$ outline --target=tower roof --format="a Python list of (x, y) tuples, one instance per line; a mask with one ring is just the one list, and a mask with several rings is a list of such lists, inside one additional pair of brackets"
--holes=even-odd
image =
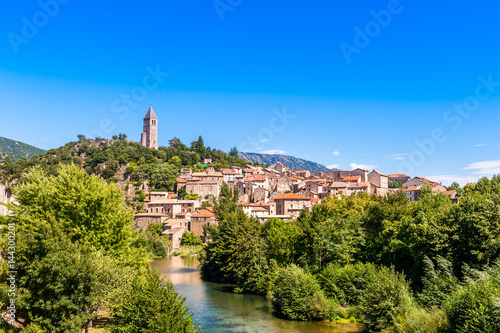
[(152, 106), (151, 105), (147, 113), (144, 118), (147, 119), (151, 118), (156, 119), (158, 119), (156, 115), (153, 110)]

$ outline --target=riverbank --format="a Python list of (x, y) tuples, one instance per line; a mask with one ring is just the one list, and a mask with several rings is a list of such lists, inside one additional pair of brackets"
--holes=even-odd
[(308, 333), (312, 332), (327, 333), (339, 333), (358, 332), (362, 331), (362, 325), (353, 323), (313, 322), (304, 322), (284, 320), (274, 316), (269, 302), (265, 297), (245, 294), (235, 294), (231, 292), (231, 286), (222, 284), (206, 282), (202, 280), (198, 267), (199, 263), (196, 256), (183, 257), (179, 256), (171, 256), (167, 258), (154, 260), (151, 266), (159, 271), (165, 278), (173, 283), (177, 289), (186, 299), (186, 303), (192, 312), (196, 325), (200, 325), (204, 331), (213, 333), (222, 332), (277, 332)]

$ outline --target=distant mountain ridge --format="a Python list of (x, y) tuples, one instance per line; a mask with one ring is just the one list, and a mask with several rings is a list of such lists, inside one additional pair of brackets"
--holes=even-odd
[(10, 156), (14, 163), (23, 157), (30, 159), (31, 157), (45, 153), (45, 150), (44, 150), (22, 142), (9, 139), (8, 138), (0, 137), (0, 163), (6, 156)]
[(318, 163), (287, 155), (275, 154), (244, 153), (240, 152), (238, 154), (240, 158), (259, 164), (274, 164), (280, 162), (287, 167), (297, 171), (300, 170), (308, 170), (313, 173), (314, 172), (330, 171), (336, 169), (330, 169), (323, 165)]

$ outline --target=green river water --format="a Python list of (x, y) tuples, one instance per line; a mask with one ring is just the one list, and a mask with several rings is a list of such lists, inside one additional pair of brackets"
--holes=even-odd
[(176, 286), (177, 290), (186, 298), (186, 304), (194, 314), (193, 318), (197, 326), (201, 325), (203, 331), (212, 333), (223, 332), (298, 332), (311, 333), (318, 332), (343, 333), (360, 331), (360, 326), (353, 324), (337, 324), (325, 322), (301, 322), (284, 320), (273, 316), (269, 302), (265, 297), (252, 295), (235, 294), (230, 292), (230, 286), (221, 284), (206, 282), (201, 279), (198, 267), (199, 263), (196, 257), (178, 257), (172, 256), (168, 258), (154, 260), (151, 265)]

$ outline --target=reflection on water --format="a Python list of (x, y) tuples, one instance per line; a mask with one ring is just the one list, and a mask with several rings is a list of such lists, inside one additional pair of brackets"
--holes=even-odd
[(343, 333), (360, 331), (360, 326), (353, 324), (339, 325), (331, 323), (319, 322), (299, 322), (280, 319), (273, 316), (269, 302), (263, 296), (236, 294), (229, 292), (230, 288), (226, 285), (206, 282), (201, 279), (198, 267), (199, 263), (196, 257), (178, 257), (172, 256), (168, 258), (154, 260), (151, 266), (159, 271), (176, 286), (177, 290), (186, 297), (186, 303), (194, 314), (193, 318), (196, 324), (202, 326), (203, 331), (214, 333), (221, 332), (305, 332), (309, 333), (318, 332)]

